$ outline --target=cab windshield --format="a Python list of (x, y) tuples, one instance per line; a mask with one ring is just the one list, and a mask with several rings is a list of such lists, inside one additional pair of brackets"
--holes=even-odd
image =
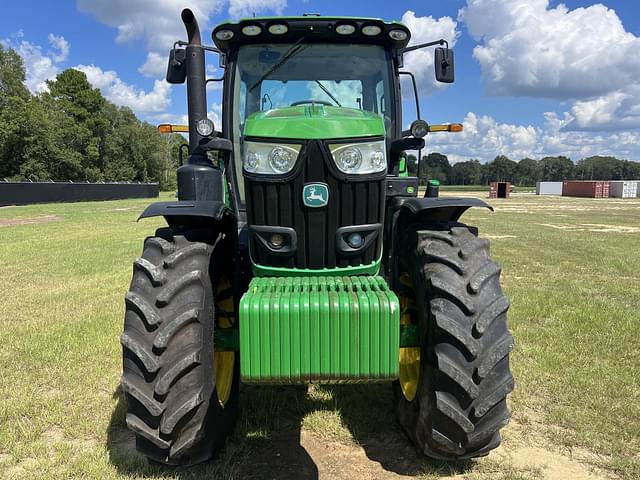
[(246, 119), (256, 112), (299, 105), (318, 104), (365, 110), (376, 113), (384, 118), (387, 136), (393, 131), (392, 100), (390, 72), (390, 61), (383, 47), (375, 45), (347, 44), (299, 44), (246, 45), (239, 48), (234, 76), (233, 135), (236, 173), (241, 201), (244, 202), (244, 187), (241, 156), (243, 132)]

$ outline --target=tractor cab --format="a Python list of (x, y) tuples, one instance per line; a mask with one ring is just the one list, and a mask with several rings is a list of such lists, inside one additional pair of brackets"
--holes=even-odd
[[(442, 82), (453, 82), (453, 53), (444, 39), (408, 47), (411, 35), (406, 25), (377, 19), (312, 16), (249, 19), (220, 24), (211, 32), (215, 46), (203, 46), (197, 22), (189, 9), (181, 13), (189, 41), (178, 41), (170, 53), (167, 82), (187, 85), (189, 161), (178, 168), (178, 200), (150, 205), (140, 217), (163, 216), (169, 225), (146, 240), (142, 256), (135, 261), (131, 289), (126, 297), (125, 331), (122, 337), (124, 370), (122, 386), (128, 401), (127, 426), (136, 433), (137, 448), (156, 462), (185, 465), (204, 461), (223, 445), (237, 416), (239, 383), (288, 385), (318, 383), (392, 383), (398, 421), (423, 453), (437, 459), (461, 459), (484, 455), (500, 443), (499, 431), (508, 418), (505, 397), (513, 387), (507, 356), (514, 343), (506, 327), (507, 302), (498, 283), (499, 267), (488, 258), (488, 242), (477, 238), (477, 230), (458, 221), (469, 207), (491, 207), (478, 198), (437, 197), (437, 188), (428, 188), (425, 197), (418, 195), (418, 177), (406, 174), (404, 151), (423, 149), (427, 133), (461, 131), (460, 124), (432, 125), (421, 119), (415, 79), (402, 69), (404, 53), (435, 46), (435, 77)], [(403, 131), (400, 75), (411, 77), (418, 118)], [(222, 125), (217, 128), (207, 116), (206, 83), (222, 81)], [(217, 53), (224, 75), (216, 80), (205, 78), (205, 52)], [(180, 131), (166, 124), (162, 131)]]

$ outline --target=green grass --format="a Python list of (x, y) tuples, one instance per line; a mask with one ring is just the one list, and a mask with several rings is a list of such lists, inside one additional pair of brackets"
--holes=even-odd
[[(0, 226), (0, 405), (0, 478), (214, 478), (248, 478), (260, 459), (268, 466), (280, 453), (293, 462), (307, 461), (298, 439), (309, 435), (321, 442), (363, 446), (368, 458), (390, 470), (432, 479), (448, 472), (465, 472), (470, 479), (537, 479), (543, 475), (535, 469), (520, 468), (492, 457), (456, 466), (418, 460), (393, 421), (388, 386), (285, 388), (242, 387), (243, 413), (231, 441), (215, 462), (188, 471), (153, 468), (133, 453), (131, 440), (124, 430), (124, 406), (118, 390), (122, 354), (118, 339), (122, 327), (123, 297), (130, 280), (132, 260), (141, 252), (142, 240), (163, 222), (155, 219), (134, 222), (148, 200), (123, 201), (0, 208), (0, 225), (46, 215), (60, 217), (51, 223)], [(503, 285), (512, 302), (510, 322), (517, 343), (511, 362), (517, 384), (510, 401), (514, 422), (505, 431), (505, 450), (524, 442), (554, 448), (581, 447), (598, 454), (591, 461), (626, 479), (640, 478), (640, 353), (640, 288), (640, 201), (579, 199), (525, 195), (494, 202), (496, 213), (475, 209), (463, 218), (492, 239), (492, 254), (503, 266)]]
[[(489, 192), (489, 185), (441, 185), (439, 188), (441, 192)], [(514, 192), (523, 193), (528, 193), (535, 192), (535, 186), (513, 186)], [(421, 190), (425, 190), (427, 187), (421, 187)]]

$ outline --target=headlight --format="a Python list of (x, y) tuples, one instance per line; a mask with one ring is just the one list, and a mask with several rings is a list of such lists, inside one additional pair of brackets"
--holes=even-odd
[(337, 167), (341, 172), (349, 174), (367, 174), (380, 172), (386, 170), (387, 166), (386, 155), (386, 148), (384, 141), (361, 143), (349, 144), (336, 144), (328, 145)]
[(244, 170), (250, 173), (274, 175), (289, 173), (295, 165), (301, 146), (299, 145), (286, 145), (244, 141), (243, 165)]

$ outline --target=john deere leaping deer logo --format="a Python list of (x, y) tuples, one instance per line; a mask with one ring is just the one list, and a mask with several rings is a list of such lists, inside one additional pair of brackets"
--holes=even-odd
[(310, 183), (304, 185), (302, 194), (303, 198), (303, 202), (305, 206), (313, 208), (323, 207), (327, 205), (329, 197), (329, 193), (328, 186), (323, 183)]

